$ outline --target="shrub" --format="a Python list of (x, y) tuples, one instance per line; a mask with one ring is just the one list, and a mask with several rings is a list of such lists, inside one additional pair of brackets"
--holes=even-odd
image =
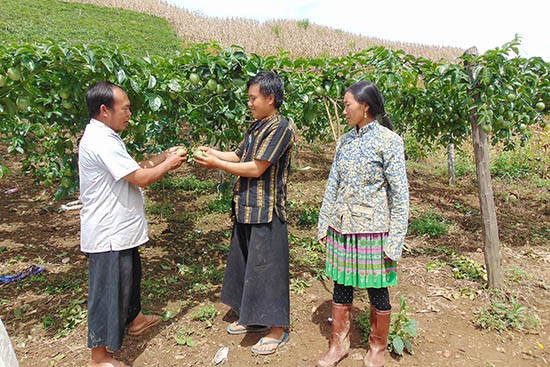
[(417, 219), (413, 219), (409, 225), (409, 233), (412, 234), (422, 236), (420, 235), (425, 235), (434, 238), (440, 237), (448, 233), (448, 226), (444, 217), (435, 213), (431, 212)]

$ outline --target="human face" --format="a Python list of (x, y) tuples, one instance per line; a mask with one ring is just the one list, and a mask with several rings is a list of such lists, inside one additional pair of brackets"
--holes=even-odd
[(132, 115), (130, 107), (131, 103), (126, 93), (122, 89), (118, 88), (113, 88), (114, 98), (114, 102), (112, 108), (102, 105), (100, 108), (101, 113), (105, 123), (115, 131), (120, 131), (124, 130), (128, 126), (131, 114)]
[(344, 96), (344, 115), (348, 122), (348, 126), (352, 127), (355, 126), (359, 128), (363, 127), (373, 120), (368, 114), (369, 106), (365, 104), (358, 102), (355, 98), (352, 93), (348, 91)]
[(256, 120), (260, 120), (265, 118), (269, 116), (277, 110), (274, 106), (275, 95), (271, 95), (267, 97), (263, 95), (260, 91), (259, 84), (251, 84), (248, 90), (248, 107), (250, 108), (252, 115)]

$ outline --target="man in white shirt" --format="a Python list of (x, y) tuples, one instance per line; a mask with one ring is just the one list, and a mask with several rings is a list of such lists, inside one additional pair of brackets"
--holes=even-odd
[(178, 147), (174, 147), (139, 164), (129, 156), (124, 143), (117, 132), (125, 129), (128, 125), (131, 114), (129, 98), (123, 89), (109, 82), (102, 81), (93, 85), (86, 94), (90, 121), (79, 144), (79, 165), (80, 193), (83, 206), (81, 210), (81, 249), (88, 257), (89, 284), (88, 301), (88, 346), (91, 350), (90, 367), (116, 367), (125, 365), (114, 358), (110, 352), (120, 350), (126, 326), (130, 335), (139, 335), (160, 321), (159, 316), (145, 315), (141, 312), (140, 296), (141, 266), (138, 247), (148, 241), (147, 228), (142, 188), (160, 180), (168, 171), (179, 168), (187, 158), (187, 153), (179, 153)]

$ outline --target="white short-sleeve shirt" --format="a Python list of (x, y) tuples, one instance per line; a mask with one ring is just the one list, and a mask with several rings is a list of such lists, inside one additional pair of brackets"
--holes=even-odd
[(120, 251), (138, 246), (148, 241), (147, 226), (142, 190), (123, 178), (141, 167), (128, 153), (124, 143), (118, 134), (105, 124), (92, 118), (85, 130), (79, 146), (79, 162), (80, 196), (83, 206), (80, 212), (81, 224), (81, 251), (88, 253), (95, 253), (111, 251)]

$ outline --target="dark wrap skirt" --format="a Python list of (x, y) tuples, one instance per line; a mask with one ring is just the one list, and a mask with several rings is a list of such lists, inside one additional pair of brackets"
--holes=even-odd
[(88, 280), (89, 287), (88, 294), (88, 348), (107, 347), (115, 352), (121, 348), (126, 326), (137, 316), (141, 309), (140, 298), (140, 288), (142, 273), (140, 257), (138, 247), (126, 250), (87, 254), (89, 275)]
[(273, 215), (273, 222), (263, 224), (246, 224), (234, 222), (232, 236), (222, 288), (221, 301), (232, 308), (239, 315), (239, 325), (261, 325), (283, 327), (289, 327), (290, 323), (289, 266), (289, 252), (287, 224), (279, 219), (277, 215)]

